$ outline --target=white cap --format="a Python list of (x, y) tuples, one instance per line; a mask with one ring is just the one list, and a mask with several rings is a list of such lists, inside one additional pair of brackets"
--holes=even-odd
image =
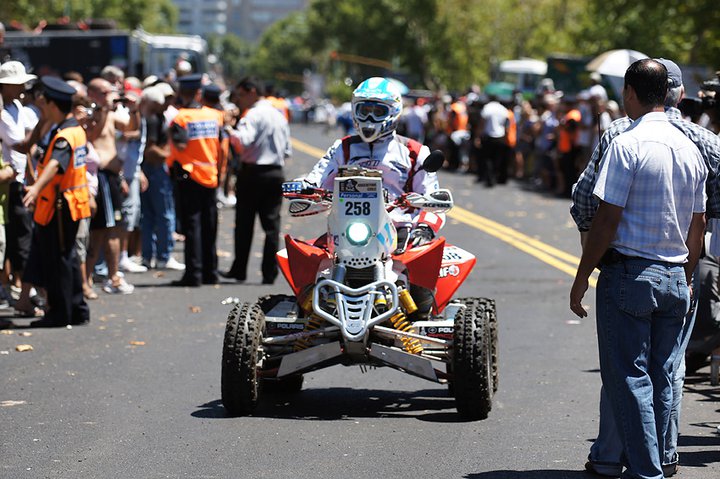
[(148, 101), (154, 102), (162, 105), (165, 101), (165, 96), (161, 90), (161, 89), (156, 86), (145, 88), (142, 93), (142, 99)]
[(174, 96), (176, 94), (172, 86), (167, 83), (163, 82), (162, 82), (155, 85), (153, 86), (158, 88), (163, 94), (166, 97), (170, 96)]
[(22, 85), (37, 78), (37, 75), (27, 74), (25, 68), (25, 67), (20, 61), (9, 61), (0, 65), (0, 84)]
[(158, 80), (158, 77), (154, 75), (150, 75), (144, 79), (142, 83), (142, 88), (147, 88), (154, 85)]

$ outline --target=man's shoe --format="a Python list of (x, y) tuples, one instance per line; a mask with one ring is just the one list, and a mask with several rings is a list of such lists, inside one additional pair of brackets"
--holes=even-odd
[(589, 456), (585, 466), (586, 471), (600, 476), (613, 478), (617, 478), (621, 477), (623, 468), (620, 464), (595, 461), (591, 460)]
[(122, 271), (130, 273), (143, 273), (148, 271), (147, 267), (136, 263), (129, 258), (126, 257), (120, 261), (118, 266)]
[(201, 285), (200, 281), (193, 280), (186, 278), (180, 278), (182, 279), (172, 281), (169, 286), (178, 287), (200, 287)]
[(266, 285), (270, 285), (274, 284), (275, 279), (271, 279), (265, 278), (262, 280), (262, 284)]
[(206, 278), (202, 280), (202, 284), (207, 285), (215, 285), (219, 284), (219, 278), (215, 277), (216, 278)]
[(674, 463), (670, 464), (663, 464), (662, 467), (663, 475), (666, 479), (673, 476), (677, 473), (678, 469), (678, 463)]
[(80, 320), (71, 320), (71, 323), (69, 323), (73, 326), (81, 326), (89, 324), (90, 320), (89, 316), (88, 318), (84, 318)]
[(159, 269), (164, 269), (178, 271), (183, 271), (186, 269), (185, 264), (179, 262), (173, 257), (171, 255), (167, 261), (157, 261), (156, 268)]
[(103, 287), (103, 291), (109, 294), (131, 294), (134, 290), (134, 286), (128, 283), (122, 278), (120, 278), (118, 285), (114, 285), (112, 280), (107, 280)]
[(246, 278), (241, 276), (237, 274), (232, 271), (228, 271), (226, 272), (219, 272), (219, 275), (223, 278), (228, 279), (232, 279), (239, 282), (242, 282), (246, 280)]
[(50, 318), (43, 318), (36, 321), (31, 322), (29, 326), (31, 328), (59, 328), (66, 327), (67, 324), (60, 323)]

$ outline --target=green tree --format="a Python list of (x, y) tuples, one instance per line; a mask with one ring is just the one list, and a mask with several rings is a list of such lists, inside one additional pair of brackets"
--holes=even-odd
[(209, 51), (216, 55), (223, 69), (222, 72), (224, 77), (231, 83), (238, 80), (243, 76), (249, 74), (249, 64), (254, 52), (253, 45), (234, 34), (228, 34), (221, 36), (208, 37)]
[(654, 57), (665, 56), (679, 63), (706, 64), (717, 68), (720, 55), (720, 36), (717, 32), (720, 25), (720, 8), (715, 0), (638, 0), (631, 2), (620, 0), (590, 0), (588, 4), (588, 14), (576, 38), (580, 49), (596, 53), (615, 48), (633, 48)]
[(249, 72), (267, 81), (273, 81), (278, 89), (284, 89), (296, 93), (302, 92), (304, 72), (315, 69), (315, 57), (310, 46), (308, 24), (304, 12), (296, 12), (272, 25), (262, 36), (248, 66)]
[(142, 25), (147, 30), (153, 32), (173, 32), (178, 18), (177, 9), (171, 0), (155, 0), (151, 2), (144, 0), (75, 0), (40, 2), (33, 0), (14, 0), (1, 2), (0, 7), (0, 19), (7, 22), (14, 20), (31, 27), (35, 27), (42, 19), (51, 22), (61, 17), (67, 17), (72, 21), (84, 20), (89, 18), (98, 19), (112, 19), (116, 21), (119, 27), (132, 29)]

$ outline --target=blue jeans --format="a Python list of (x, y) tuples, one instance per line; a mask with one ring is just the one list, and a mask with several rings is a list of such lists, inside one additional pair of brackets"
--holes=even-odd
[[(678, 462), (677, 444), (679, 433), (681, 406), (685, 376), (685, 354), (693, 329), (697, 313), (698, 296), (700, 289), (700, 277), (697, 268), (693, 279), (693, 289), (695, 293), (693, 300), (693, 307), (686, 317), (682, 333), (680, 350), (677, 356), (677, 362), (675, 366), (672, 387), (673, 399), (670, 420), (664, 440), (664, 451), (661, 457), (663, 466), (671, 466)], [(623, 469), (621, 463), (623, 450), (619, 434), (605, 390), (601, 387), (599, 429), (598, 436), (591, 447), (589, 459), (594, 463), (614, 466), (619, 470)]]
[(175, 211), (172, 184), (164, 165), (147, 165), (143, 164), (143, 171), (148, 180), (148, 189), (141, 194), (141, 203), (142, 257), (149, 262), (154, 256), (159, 261), (167, 261), (174, 246), (172, 234), (175, 229)]
[(622, 461), (627, 469), (622, 477), (644, 479), (661, 479), (663, 475), (661, 467), (673, 404), (673, 390), (675, 371), (680, 362), (679, 356), (685, 316), (690, 307), (690, 297), (683, 266), (642, 259), (628, 259), (622, 262), (603, 266), (597, 286), (597, 328), (601, 375), (608, 404), (613, 413), (623, 450)]

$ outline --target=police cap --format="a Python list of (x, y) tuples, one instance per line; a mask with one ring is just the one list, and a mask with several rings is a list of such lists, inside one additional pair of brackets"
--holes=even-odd
[(212, 84), (204, 85), (202, 93), (204, 98), (208, 100), (214, 101), (218, 101), (222, 92), (221, 88), (217, 84), (211, 83)]
[(177, 81), (181, 90), (199, 90), (202, 86), (202, 74), (192, 74), (183, 76), (178, 78)]
[(59, 78), (50, 76), (44, 76), (41, 78), (41, 82), (43, 89), (43, 93), (46, 98), (54, 100), (68, 102), (72, 101), (73, 95), (78, 91), (74, 88), (64, 81)]

